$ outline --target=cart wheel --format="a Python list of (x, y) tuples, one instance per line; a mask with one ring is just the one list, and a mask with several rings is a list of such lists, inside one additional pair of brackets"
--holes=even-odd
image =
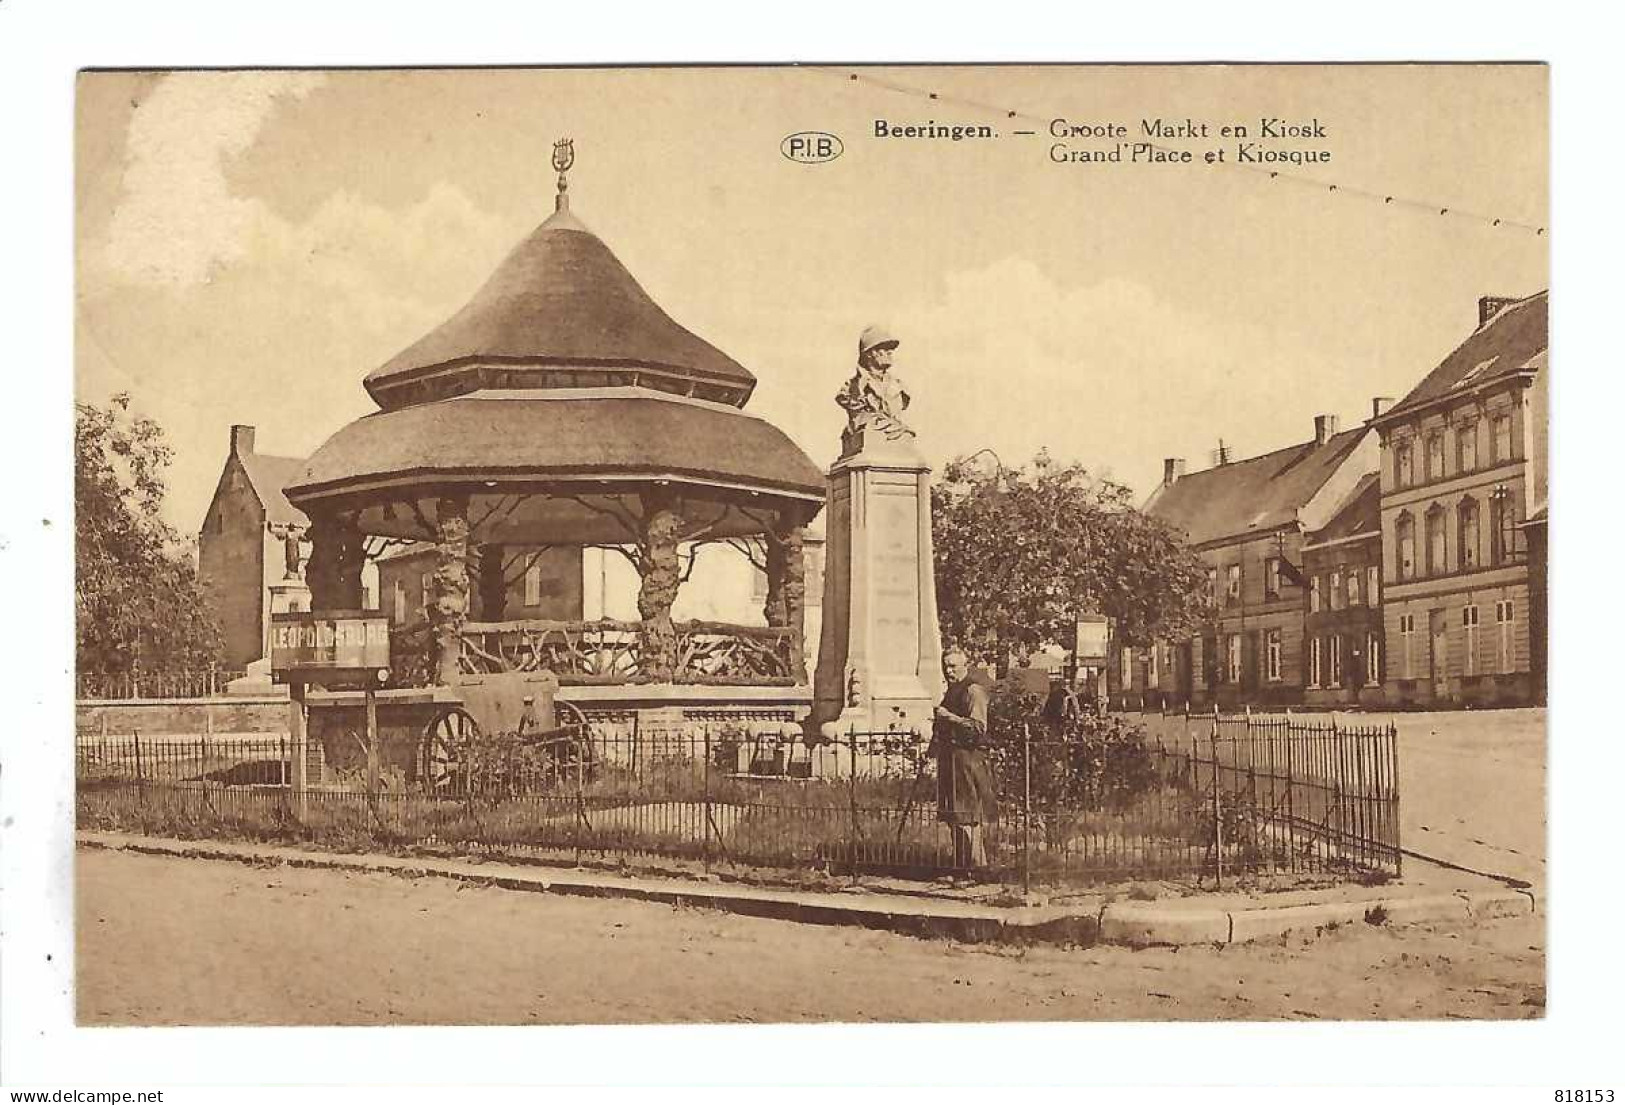
[(440, 714), (425, 727), (421, 776), (429, 792), (439, 794), (461, 790), (466, 781), (466, 759), (469, 748), (479, 737), (479, 728), (472, 715), (460, 707), (453, 707)]

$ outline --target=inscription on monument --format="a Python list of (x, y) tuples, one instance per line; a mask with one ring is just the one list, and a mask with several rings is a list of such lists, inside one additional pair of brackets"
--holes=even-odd
[(894, 483), (877, 481), (875, 510), (872, 516), (874, 582), (875, 670), (889, 674), (913, 674), (919, 661), (919, 552), (916, 486), (912, 480)]

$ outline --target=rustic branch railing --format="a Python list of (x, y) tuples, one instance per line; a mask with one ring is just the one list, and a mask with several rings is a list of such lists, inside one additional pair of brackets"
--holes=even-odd
[[(565, 684), (622, 684), (647, 682), (640, 661), (640, 622), (605, 619), (585, 622), (536, 620), (465, 624), (462, 629), (461, 667), (466, 674), (551, 670)], [(684, 684), (793, 686), (796, 681), (795, 640), (790, 628), (747, 627), (726, 623), (693, 621), (676, 623), (678, 660), (675, 681)]]
[(195, 670), (136, 670), (121, 672), (76, 672), (76, 697), (81, 700), (139, 700), (204, 698), (224, 694), (228, 683), (247, 674), (244, 669), (212, 668)]

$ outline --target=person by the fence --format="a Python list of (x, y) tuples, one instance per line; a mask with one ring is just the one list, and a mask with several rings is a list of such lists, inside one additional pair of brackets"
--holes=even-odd
[(943, 658), (949, 683), (942, 702), (936, 709), (932, 739), (938, 761), (938, 820), (949, 825), (953, 836), (956, 868), (984, 867), (988, 863), (982, 827), (997, 817), (995, 786), (985, 756), (989, 697), (986, 689), (969, 678), (969, 657), (955, 648)]
[(1060, 736), (1070, 724), (1075, 724), (1085, 709), (1067, 672), (1052, 673), (1048, 695), (1040, 713), (1041, 718), (1046, 724), (1053, 736)]

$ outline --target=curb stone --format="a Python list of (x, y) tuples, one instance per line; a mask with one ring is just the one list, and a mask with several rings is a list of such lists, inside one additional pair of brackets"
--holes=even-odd
[(1232, 938), (1232, 917), (1229, 912), (1216, 910), (1177, 910), (1166, 908), (1112, 904), (1102, 910), (1099, 920), (1099, 934), (1102, 942), (1141, 946), (1164, 944), (1182, 945), (1212, 943), (1229, 943)]
[(707, 908), (748, 916), (830, 926), (837, 925), (972, 942), (1115, 944), (1137, 947), (1243, 943), (1362, 922), (1380, 906), (1386, 923), (1457, 922), (1530, 915), (1540, 909), (1541, 898), (1535, 891), (1502, 889), (1230, 910), (1120, 902), (1104, 904), (993, 906), (843, 889), (837, 892), (803, 891), (511, 865), (501, 863), (311, 852), (282, 846), (153, 838), (82, 830), (75, 838), (79, 847), (141, 854), (419, 877), (440, 877), (513, 891), (634, 900), (673, 906)]

